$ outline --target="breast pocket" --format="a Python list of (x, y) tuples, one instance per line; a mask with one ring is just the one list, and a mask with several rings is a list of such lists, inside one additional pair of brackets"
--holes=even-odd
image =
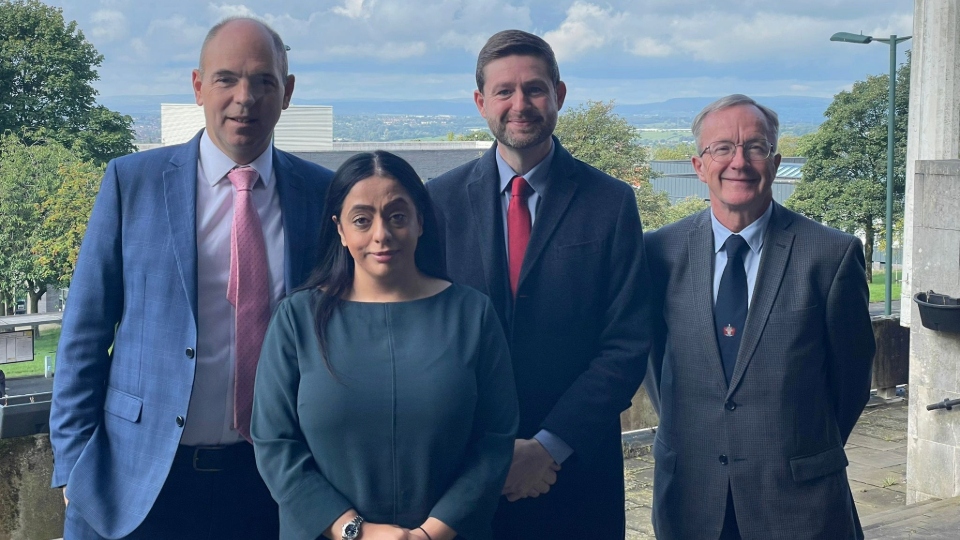
[(599, 239), (593, 241), (564, 245), (556, 246), (555, 251), (555, 257), (559, 259), (567, 259), (587, 257), (597, 254), (601, 251), (602, 243)]

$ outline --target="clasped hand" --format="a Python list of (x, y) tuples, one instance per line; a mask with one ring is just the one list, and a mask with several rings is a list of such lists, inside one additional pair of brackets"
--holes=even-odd
[(362, 534), (361, 536), (363, 540), (428, 540), (427, 536), (418, 529), (407, 529), (394, 525), (371, 523), (364, 523), (362, 526)]
[(516, 439), (515, 444), (513, 459), (502, 493), (510, 503), (525, 497), (535, 497), (548, 492), (557, 479), (557, 472), (562, 468), (553, 459), (543, 446), (536, 439)]

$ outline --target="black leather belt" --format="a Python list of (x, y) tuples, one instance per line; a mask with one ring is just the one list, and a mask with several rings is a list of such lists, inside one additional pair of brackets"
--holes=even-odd
[(191, 467), (194, 471), (203, 472), (219, 472), (235, 470), (241, 467), (249, 467), (255, 463), (253, 447), (250, 443), (242, 442), (231, 445), (223, 446), (179, 446), (174, 459), (174, 464)]

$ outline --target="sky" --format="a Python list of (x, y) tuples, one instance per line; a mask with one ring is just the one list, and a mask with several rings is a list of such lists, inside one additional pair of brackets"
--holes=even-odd
[[(833, 32), (845, 31), (881, 37), (911, 35), (913, 24), (913, 0), (802, 0), (786, 1), (724, 0), (716, 3), (693, 0), (250, 0), (244, 2), (185, 0), (43, 0), (62, 9), (65, 19), (74, 21), (104, 58), (95, 85), (101, 96), (191, 94), (190, 71), (197, 66), (200, 46), (209, 27), (224, 17), (238, 15), (259, 17), (276, 29), (290, 47), (290, 69), (296, 76), (294, 99), (356, 99), (403, 100), (442, 99), (472, 99), (476, 55), (488, 37), (501, 29), (518, 28), (544, 37), (557, 54), (562, 79), (568, 84), (568, 101), (611, 100), (624, 104), (656, 102), (676, 97), (698, 97), (742, 93), (757, 97), (789, 95), (829, 98), (867, 76), (889, 72), (889, 47), (881, 42), (862, 45), (828, 41)], [(899, 45), (899, 63), (912, 42)]]

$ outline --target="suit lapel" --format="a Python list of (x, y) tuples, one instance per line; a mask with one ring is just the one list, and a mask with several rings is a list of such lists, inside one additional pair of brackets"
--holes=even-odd
[(559, 225), (562, 217), (571, 203), (577, 188), (577, 184), (572, 178), (577, 164), (570, 154), (560, 145), (558, 140), (554, 138), (555, 150), (553, 159), (549, 171), (549, 177), (539, 205), (519, 278), (518, 291), (522, 286), (524, 281), (546, 248), (547, 244)]
[(709, 209), (704, 211), (698, 216), (696, 227), (689, 232), (688, 244), (689, 254), (689, 265), (692, 270), (695, 305), (691, 311), (694, 318), (694, 327), (698, 329), (709, 356), (708, 360), (712, 366), (719, 381), (726, 381), (717, 340), (714, 320), (713, 281), (715, 255), (714, 240)]
[(274, 173), (276, 178), (284, 232), (284, 289), (288, 294), (304, 280), (309, 269), (304, 268), (304, 264), (307, 259), (307, 251), (313, 247), (317, 239), (308, 237), (310, 229), (304, 221), (310, 214), (306, 205), (318, 203), (309, 200), (302, 193), (303, 178), (284, 155), (274, 148), (273, 153)]
[(164, 196), (168, 221), (172, 238), (172, 244), (184, 290), (195, 322), (198, 318), (197, 281), (196, 196), (197, 171), (199, 151), (199, 134), (170, 159), (170, 167), (163, 171)]
[(793, 220), (778, 204), (774, 203), (774, 209), (765, 234), (760, 263), (754, 291), (748, 314), (735, 368), (732, 377), (729, 393), (735, 388), (741, 379), (755, 352), (783, 280), (794, 241), (794, 234), (786, 229)]
[(470, 209), (478, 236), (484, 275), (489, 295), (497, 312), (505, 323), (505, 327), (509, 328), (512, 317), (512, 300), (509, 287), (502, 215), (502, 204), (499, 198), (499, 173), (497, 168), (495, 154), (498, 146), (494, 145), (478, 161), (466, 187), (470, 203)]

